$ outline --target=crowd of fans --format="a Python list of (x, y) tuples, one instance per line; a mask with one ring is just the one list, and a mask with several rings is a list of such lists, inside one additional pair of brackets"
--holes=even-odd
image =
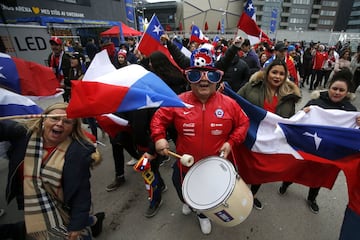
[[(116, 48), (109, 38), (102, 42), (99, 47), (91, 37), (84, 48), (78, 42), (73, 46), (71, 54), (66, 53), (61, 39), (54, 37), (50, 39), (52, 52), (49, 56), (48, 62), (65, 91), (64, 102), (69, 102), (71, 98), (71, 80), (82, 80), (88, 66), (100, 50), (106, 50), (113, 65), (117, 69), (133, 64), (139, 64), (159, 77), (177, 94), (182, 98), (191, 101), (196, 105), (199, 101), (206, 104), (215, 100), (210, 98), (215, 92), (217, 104), (223, 104), (225, 109), (232, 111), (229, 106), (235, 103), (214, 90), (223, 82), (228, 83), (232, 90), (256, 105), (282, 117), (291, 117), (295, 112), (295, 105), (301, 97), (301, 88), (311, 91), (329, 89), (319, 95), (316, 104), (324, 108), (341, 109), (338, 101), (331, 98), (332, 91), (344, 88), (340, 103), (348, 106), (343, 110), (353, 111), (357, 110), (347, 100), (348, 93), (355, 93), (360, 83), (360, 44), (355, 53), (351, 51), (349, 43), (338, 42), (335, 46), (320, 43), (290, 42), (286, 40), (260, 43), (251, 45), (249, 40), (238, 37), (234, 39), (220, 39), (216, 42), (198, 43), (176, 37), (172, 39), (167, 35), (163, 35), (160, 40), (168, 49), (177, 65), (176, 67), (161, 50), (154, 52), (149, 56), (144, 56), (137, 48), (136, 38), (128, 37), (126, 41)], [(127, 128), (110, 137), (113, 153), (115, 169), (115, 179), (106, 187), (106, 191), (114, 191), (125, 183), (124, 163), (124, 150), (128, 151), (133, 158), (126, 165), (135, 165), (141, 156), (151, 160), (151, 168), (155, 183), (147, 186), (151, 191), (149, 207), (144, 215), (149, 218), (155, 216), (162, 203), (161, 195), (167, 188), (160, 174), (159, 167), (163, 161), (167, 159), (167, 155), (168, 141), (177, 142), (178, 134), (181, 129), (176, 123), (180, 117), (167, 120), (174, 125), (168, 126), (162, 122), (173, 110), (167, 109), (156, 112), (156, 109), (117, 113), (121, 117), (127, 119), (131, 128)], [(227, 139), (220, 139), (218, 145), (228, 155), (235, 140), (244, 141), (247, 129), (247, 119), (245, 115), (242, 123), (234, 113), (233, 118), (238, 120), (237, 128), (242, 128), (240, 136), (229, 143)], [(315, 199), (320, 188), (309, 190), (308, 204), (312, 212), (319, 213), (319, 207)], [(100, 119), (88, 118), (82, 121), (88, 124), (92, 133), (97, 139), (97, 130), (101, 124)], [(198, 214), (201, 229), (204, 234), (211, 233), (211, 224), (202, 214)], [(180, 177), (183, 177), (181, 172), (174, 172), (173, 180), (182, 201)], [(214, 58), (205, 65), (197, 66), (198, 54), (204, 54)], [(192, 53), (191, 58), (184, 55), (173, 41), (179, 41)], [(52, 120), (51, 124), (66, 123), (65, 120), (71, 125), (71, 120), (61, 118)], [(260, 210), (263, 206), (257, 195), (254, 199), (254, 207)], [(283, 195), (291, 183), (284, 182), (278, 192)], [(186, 216), (194, 210), (184, 203), (182, 211)], [(254, 197), (261, 185), (252, 185), (251, 190)], [(159, 132), (154, 138), (154, 130), (166, 129), (166, 132)], [(178, 137), (192, 146), (191, 139)], [(79, 236), (78, 229), (74, 229), (74, 239)], [(210, 92), (205, 94), (205, 88), (210, 88)], [(170, 113), (160, 116), (165, 110)], [(228, 135), (233, 137), (233, 132), (229, 131)], [(156, 125), (156, 128), (151, 129), (151, 124)], [(193, 154), (201, 154), (194, 149)], [(100, 222), (105, 218), (101, 214)], [(213, 148), (215, 153), (220, 149)], [(0, 208), (0, 216), (4, 213)], [(153, 123), (154, 115), (157, 122)], [(214, 121), (219, 120), (214, 115)], [(203, 105), (199, 106), (200, 113)], [(60, 108), (65, 111), (66, 106)], [(93, 222), (88, 226), (95, 226)], [(193, 94), (198, 99), (193, 99)], [(174, 171), (178, 170), (175, 165)], [(179, 116), (183, 113), (177, 112)]]

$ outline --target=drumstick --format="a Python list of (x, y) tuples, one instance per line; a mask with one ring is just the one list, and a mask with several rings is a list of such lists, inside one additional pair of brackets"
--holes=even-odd
[(192, 155), (186, 154), (185, 154), (181, 156), (180, 155), (169, 150), (168, 151), (169, 155), (171, 155), (180, 159), (181, 164), (185, 166), (190, 167), (194, 162), (194, 157)]
[(177, 158), (181, 159), (183, 157), (178, 154), (169, 150), (168, 151), (169, 155), (171, 155)]

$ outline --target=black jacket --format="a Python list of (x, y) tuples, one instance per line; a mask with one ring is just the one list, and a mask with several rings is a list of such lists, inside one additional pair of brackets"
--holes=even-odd
[[(234, 55), (234, 56), (231, 62), (224, 70), (224, 75), (222, 80), (225, 82), (228, 82), (233, 91), (237, 92), (241, 87), (247, 83), (250, 77), (250, 70), (246, 62), (240, 58), (237, 54), (237, 49), (235, 48), (229, 48), (228, 51), (229, 56)], [(225, 54), (224, 59), (226, 56)]]
[[(64, 78), (64, 82), (69, 82), (69, 73), (71, 68), (70, 59), (71, 58), (70, 55), (64, 52), (62, 56), (61, 63), (61, 68), (62, 74)], [(52, 67), (51, 62), (53, 53), (50, 53), (48, 57), (48, 66)], [(57, 75), (57, 70), (55, 70), (55, 75)]]
[[(90, 175), (90, 165), (92, 160), (91, 155), (95, 150), (94, 146), (87, 143), (81, 143), (74, 140), (69, 146), (65, 155), (65, 161), (62, 174), (62, 182), (64, 197), (64, 202), (70, 209), (70, 222), (68, 227), (68, 231), (79, 231), (83, 229), (87, 226), (91, 207)], [(30, 136), (24, 126), (12, 121), (4, 120), (0, 122), (0, 141), (9, 141), (11, 145), (7, 153), (9, 160), (9, 168), (7, 185), (6, 190), (6, 198), (8, 203), (16, 197), (19, 209), (24, 209), (24, 202), (23, 185), (21, 182), (21, 177), (18, 170), (24, 160), (25, 154)]]
[(334, 102), (329, 98), (328, 91), (324, 91), (318, 92), (320, 91), (315, 91), (311, 94), (313, 99), (308, 102), (304, 107), (315, 105), (325, 109), (335, 109), (349, 111), (357, 111), (356, 107), (351, 103), (348, 97), (346, 97), (340, 102), (336, 103)]

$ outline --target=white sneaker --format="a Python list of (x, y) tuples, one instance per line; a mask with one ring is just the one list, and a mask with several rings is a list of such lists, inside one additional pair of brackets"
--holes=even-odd
[(202, 233), (205, 234), (210, 234), (211, 232), (211, 223), (209, 219), (207, 218), (202, 218), (198, 217)]
[(130, 160), (126, 163), (126, 165), (131, 166), (135, 165), (138, 161), (138, 160), (134, 158), (130, 158), (132, 159)]
[(184, 203), (182, 207), (182, 213), (185, 215), (189, 215), (192, 211), (190, 207), (186, 204)]

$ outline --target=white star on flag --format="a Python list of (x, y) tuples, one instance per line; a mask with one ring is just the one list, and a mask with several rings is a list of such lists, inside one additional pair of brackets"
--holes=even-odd
[(138, 108), (140, 109), (149, 108), (156, 108), (160, 107), (163, 102), (164, 101), (161, 101), (153, 102), (151, 98), (147, 95), (146, 96), (146, 105), (142, 107)]
[[(2, 78), (6, 79), (6, 78), (1, 72), (0, 74), (0, 78)], [(0, 66), (0, 72), (3, 68), (3, 66)]]
[(316, 132), (314, 134), (308, 133), (310, 132), (306, 132), (302, 134), (306, 136), (312, 137), (314, 138), (315, 146), (316, 146), (316, 150), (318, 150), (321, 142), (323, 140), (319, 137), (318, 136)]
[(161, 34), (159, 33), (162, 32), (161, 25), (157, 25), (157, 27), (155, 24), (153, 32), (156, 32), (157, 35)]
[(252, 11), (250, 10), (254, 9), (253, 4), (252, 3), (248, 5), (248, 11)]

